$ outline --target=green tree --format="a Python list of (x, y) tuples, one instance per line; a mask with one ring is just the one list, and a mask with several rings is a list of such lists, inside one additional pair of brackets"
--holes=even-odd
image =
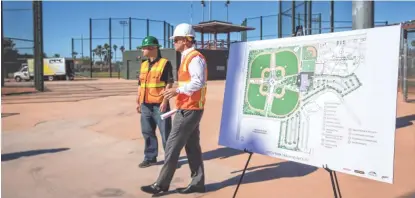
[(414, 48), (415, 46), (415, 40), (412, 40), (411, 44)]
[(17, 59), (19, 55), (18, 51), (15, 48), (15, 44), (13, 40), (7, 38), (3, 38), (3, 50), (4, 56), (1, 56), (4, 58), (5, 62), (12, 61), (18, 60)]
[(102, 45), (98, 45), (95, 50), (95, 55), (97, 55), (100, 59), (101, 63), (103, 61), (102, 58), (102, 57), (104, 54)]
[(114, 52), (114, 57), (116, 63), (116, 54), (118, 47), (118, 46), (114, 44), (113, 46)]
[(79, 54), (77, 52), (73, 51), (72, 54), (73, 59), (76, 59), (76, 56)]
[(55, 58), (59, 58), (60, 56), (60, 54), (56, 54), (58, 53), (54, 54), (53, 58), (54, 57)]
[(106, 43), (105, 42), (103, 49), (104, 47), (103, 53), (104, 51), (104, 60), (106, 64), (109, 64), (110, 58), (110, 54), (109, 54), (111, 50), (111, 46)]

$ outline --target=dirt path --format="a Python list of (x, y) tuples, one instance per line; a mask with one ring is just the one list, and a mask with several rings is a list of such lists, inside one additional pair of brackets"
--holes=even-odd
[[(142, 170), (136, 166), (143, 159), (143, 144), (139, 124), (139, 116), (135, 111), (135, 81), (120, 81), (116, 83), (108, 82), (79, 83), (75, 86), (53, 85), (55, 92), (38, 94), (29, 96), (11, 96), (3, 97), (2, 116), (2, 196), (18, 198), (55, 198), (142, 197), (151, 197), (139, 191), (140, 186), (152, 183), (158, 174), (161, 166), (155, 166)], [(323, 170), (273, 158), (254, 154), (243, 182), (238, 194), (238, 198), (267, 197), (332, 197), (329, 174)], [(207, 193), (182, 196), (172, 193), (163, 197), (232, 197), (235, 188), (248, 155), (239, 151), (218, 146), (218, 140), (223, 96), (224, 82), (209, 82), (209, 91), (206, 109), (201, 126), (201, 139), (205, 162)], [(395, 169), (395, 183), (391, 185), (339, 173), (338, 177), (343, 197), (363, 198), (370, 197), (399, 197), (411, 194), (415, 196), (415, 125), (408, 125), (415, 120), (415, 104), (404, 103), (398, 98), (398, 128), (396, 132)], [(183, 157), (170, 189), (187, 185), (190, 175), (185, 157)], [(159, 159), (163, 160), (163, 152), (160, 151)]]

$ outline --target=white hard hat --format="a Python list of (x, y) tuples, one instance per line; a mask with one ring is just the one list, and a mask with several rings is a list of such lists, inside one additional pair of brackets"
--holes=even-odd
[(178, 25), (177, 25), (174, 31), (173, 36), (170, 37), (170, 39), (174, 39), (174, 38), (179, 36), (180, 37), (190, 36), (191, 37), (195, 37), (195, 32), (192, 26), (192, 25), (186, 23), (182, 23)]

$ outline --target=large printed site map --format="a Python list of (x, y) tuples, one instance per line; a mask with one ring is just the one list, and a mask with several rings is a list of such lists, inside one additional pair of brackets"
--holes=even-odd
[(233, 43), (230, 47), (222, 112), (219, 141), (220, 145), (236, 149), (318, 167), (328, 166), (332, 170), (389, 183), (393, 182), (395, 143), (397, 94), (401, 35), (401, 25), (305, 36)]
[(316, 105), (313, 105), (314, 100), (320, 95), (326, 92), (335, 92), (340, 99), (356, 90), (362, 85), (357, 76), (353, 73), (365, 60), (363, 52), (365, 52), (365, 35), (358, 35), (358, 36), (326, 41), (323, 43), (314, 43), (302, 45), (287, 46), (249, 51), (248, 66), (243, 106), (243, 114), (246, 116), (255, 116), (273, 119), (281, 122), (280, 127), (280, 134), (278, 142), (278, 148), (308, 153), (310, 151), (308, 147), (308, 115)]

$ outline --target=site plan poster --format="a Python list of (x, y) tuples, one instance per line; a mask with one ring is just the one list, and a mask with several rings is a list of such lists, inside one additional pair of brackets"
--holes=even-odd
[(399, 56), (401, 27), (392, 26), (342, 32), (268, 40), (233, 43), (230, 48), (224, 100), (219, 141), (220, 145), (241, 150), (247, 149), (252, 152), (319, 167), (327, 165), (331, 170), (393, 184), (393, 169)]

